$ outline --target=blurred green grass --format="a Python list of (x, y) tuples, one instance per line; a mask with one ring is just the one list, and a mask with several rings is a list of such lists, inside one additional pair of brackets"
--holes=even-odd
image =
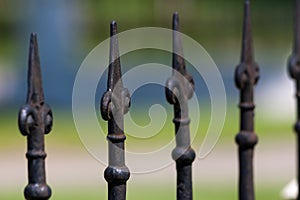
[[(53, 129), (50, 134), (46, 136), (46, 142), (55, 145), (76, 148), (76, 145), (80, 145), (80, 139), (74, 124), (72, 113), (69, 111), (64, 111), (60, 109), (57, 111), (53, 109), (54, 121)], [(274, 120), (270, 114), (264, 112), (256, 114), (255, 122), (255, 130), (259, 137), (262, 137), (270, 141), (278, 139), (290, 138), (292, 137), (294, 120), (292, 118), (286, 119)], [(1, 129), (0, 140), (0, 149), (8, 148), (11, 146), (16, 146), (23, 145), (24, 139), (19, 132), (17, 123), (18, 111), (16, 110), (3, 110), (0, 114)], [(152, 146), (151, 141), (154, 139), (158, 146), (165, 144), (165, 142), (174, 139), (174, 126), (172, 122), (173, 114), (169, 112), (163, 128), (157, 134), (152, 137), (141, 140), (141, 138), (131, 137), (129, 132), (126, 142), (128, 146), (135, 144), (137, 148), (147, 145), (147, 140)], [(220, 136), (219, 143), (227, 144), (233, 140), (239, 129), (239, 108), (235, 105), (228, 105), (227, 109), (225, 122)], [(199, 122), (199, 127), (198, 127), (194, 142), (198, 144), (202, 142), (204, 138), (210, 122), (211, 113), (209, 109), (201, 109), (200, 122), (191, 121), (191, 127)], [(136, 112), (131, 114), (132, 119), (139, 125), (146, 125), (151, 121), (147, 113)], [(105, 134), (107, 130), (106, 123), (100, 118), (99, 123)], [(96, 134), (94, 133), (85, 133), (88, 134)], [(141, 145), (137, 144), (142, 141)]]

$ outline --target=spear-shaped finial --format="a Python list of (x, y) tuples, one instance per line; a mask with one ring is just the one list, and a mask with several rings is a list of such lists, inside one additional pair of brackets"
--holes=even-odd
[(124, 131), (124, 122), (123, 115), (129, 110), (130, 102), (130, 95), (128, 90), (123, 87), (121, 69), (118, 46), (117, 31), (117, 25), (115, 21), (112, 21), (110, 27), (110, 31), (111, 35), (110, 40), (110, 51), (108, 75), (107, 90), (102, 97), (101, 104), (101, 112), (102, 118), (108, 122), (108, 133), (107, 138), (109, 145), (109, 165), (106, 169), (104, 173), (105, 178), (108, 183), (108, 200), (126, 200), (126, 183), (129, 178), (130, 174), (129, 170), (125, 164), (124, 142), (126, 138)]
[[(295, 8), (296, 6), (295, 13), (295, 17), (294, 22), (295, 20), (294, 27), (294, 46), (292, 54), (289, 59), (288, 62), (288, 67), (290, 76), (294, 79), (300, 81), (300, 0), (296, 0), (295, 3), (296, 3)], [(300, 87), (299, 89), (299, 96), (300, 94)]]
[[(175, 78), (181, 81), (187, 83), (181, 84), (184, 88), (186, 95), (187, 99), (189, 99), (193, 96), (194, 88), (194, 81), (192, 76), (187, 72), (184, 58), (183, 57), (183, 50), (179, 25), (179, 15), (176, 11), (173, 15), (172, 23), (173, 33), (173, 46), (172, 61), (173, 75), (173, 79), (176, 79)], [(176, 88), (172, 85), (170, 85), (166, 87), (166, 98), (170, 104), (174, 104), (178, 99), (177, 98), (179, 94), (177, 88), (173, 91), (169, 90), (168, 87), (171, 88)], [(174, 84), (177, 81), (170, 81), (166, 83)]]
[(35, 33), (32, 33), (30, 39), (30, 44), (28, 68), (28, 88), (26, 104), (20, 109), (18, 121), (20, 132), (25, 136), (27, 136), (27, 151), (26, 156), (28, 160), (28, 184), (23, 192), (26, 199), (31, 200), (35, 199), (42, 200), (50, 199), (51, 193), (51, 188), (46, 184), (45, 167), (45, 162), (46, 154), (44, 148), (44, 134), (51, 132), (53, 118), (51, 109), (48, 105), (44, 103), (44, 96), (43, 91), (39, 57), (37, 41), (37, 37)]
[(235, 82), (238, 88), (242, 89), (247, 82), (248, 82), (254, 85), (256, 84), (259, 78), (259, 69), (257, 64), (254, 60), (253, 49), (253, 43), (251, 25), (250, 3), (250, 0), (245, 0), (244, 7), (243, 29), (242, 40), (241, 61), (241, 62), (238, 67), (237, 65), (235, 77)]
[(189, 126), (190, 120), (188, 114), (188, 100), (192, 97), (194, 90), (194, 83), (191, 75), (187, 73), (183, 57), (183, 53), (181, 41), (181, 37), (179, 32), (179, 18), (178, 13), (174, 13), (173, 18), (173, 57), (172, 66), (173, 70), (172, 75), (166, 82), (165, 93), (167, 101), (171, 104), (173, 104), (174, 110), (174, 117), (173, 122), (175, 126), (176, 146), (172, 153), (172, 158), (176, 161), (177, 179), (177, 200), (191, 200), (193, 196), (192, 193), (192, 163), (195, 157), (195, 153), (190, 144), (190, 133)]
[(36, 33), (31, 33), (30, 40), (29, 58), (28, 65), (29, 69), (28, 70), (28, 90), (27, 103), (40, 103), (44, 102), (44, 95), (42, 86), (42, 82), (40, 64), (39, 54), (38, 50), (37, 35)]
[[(108, 89), (113, 90), (117, 83), (120, 87), (124, 85), (122, 85), (121, 74), (121, 67), (119, 54), (119, 50), (117, 32), (117, 23), (114, 21), (112, 21), (110, 25), (110, 50), (109, 63), (108, 82)], [(120, 81), (119, 83), (117, 82)]]
[(182, 56), (183, 56), (183, 50), (182, 45), (180, 32), (179, 27), (179, 16), (177, 12), (176, 11), (173, 15), (173, 22), (172, 26), (173, 30), (173, 61), (172, 65), (174, 70), (176, 70), (182, 74), (182, 75), (186, 74), (186, 68), (184, 60)]
[(300, 57), (300, 34), (299, 36), (300, 30), (300, 1), (298, 0), (296, 0), (296, 5), (295, 22), (294, 31), (295, 35), (294, 33), (295, 40), (294, 47), (294, 52), (298, 55), (296, 56)]
[(244, 8), (244, 12), (243, 31), (242, 45), (241, 58), (241, 62), (252, 63), (253, 61), (253, 49), (252, 42), (253, 44), (252, 37), (251, 23), (250, 8), (250, 2), (249, 0), (245, 0)]
[(259, 76), (259, 70), (258, 66), (254, 60), (253, 52), (252, 37), (251, 29), (250, 6), (250, 0), (245, 0), (244, 9), (243, 33), (242, 40), (241, 63), (236, 67), (235, 74), (235, 82), (237, 86), (240, 90), (240, 102), (239, 106), (241, 111), (240, 122), (240, 131), (236, 137), (236, 141), (239, 147), (239, 200), (255, 200), (253, 178), (253, 156), (254, 148), (258, 140), (257, 136), (254, 131), (254, 107), (255, 109), (254, 100), (254, 87), (258, 80)]

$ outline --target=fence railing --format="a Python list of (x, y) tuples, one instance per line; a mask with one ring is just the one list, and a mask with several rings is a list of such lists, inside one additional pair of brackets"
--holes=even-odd
[[(46, 184), (45, 167), (45, 160), (46, 156), (44, 145), (44, 135), (51, 131), (53, 116), (50, 108), (45, 102), (43, 91), (40, 64), (36, 34), (32, 33), (30, 39), (28, 70), (28, 88), (26, 104), (20, 109), (18, 121), (20, 132), (27, 137), (28, 183), (24, 191), (25, 199), (49, 199), (51, 195), (51, 188)], [(107, 85), (107, 91), (103, 94), (101, 102), (101, 117), (108, 122), (108, 133), (107, 138), (109, 151), (109, 165), (104, 172), (104, 176), (108, 184), (108, 200), (126, 200), (126, 183), (130, 176), (130, 172), (125, 163), (125, 146), (124, 121), (123, 116), (128, 112), (130, 105), (130, 92), (123, 86), (117, 34), (117, 24), (113, 21), (110, 26), (110, 49)], [(173, 122), (175, 126), (176, 147), (171, 154), (176, 163), (177, 177), (177, 200), (189, 200), (193, 199), (192, 180), (192, 164), (195, 157), (195, 153), (190, 144), (190, 137), (188, 109), (188, 100), (192, 97), (195, 85), (192, 76), (187, 73), (184, 58), (180, 56), (183, 52), (179, 30), (179, 17), (176, 12), (173, 16), (173, 46), (172, 75), (167, 81), (165, 89), (166, 100), (174, 107), (174, 117)], [(251, 28), (250, 5), (250, 0), (245, 0), (244, 9), (241, 61), (235, 71), (235, 82), (240, 91), (240, 130), (236, 137), (236, 141), (238, 145), (239, 161), (239, 200), (255, 200), (253, 173), (253, 152), (258, 139), (254, 131), (254, 88), (259, 78), (259, 69), (254, 59)], [(295, 128), (297, 135), (298, 153), (300, 149), (299, 145), (300, 125), (300, 0), (296, 0), (295, 40), (293, 53), (289, 60), (289, 73), (296, 83), (296, 95), (298, 106), (297, 110), (298, 116)], [(299, 164), (300, 159), (298, 154), (298, 180), (300, 179)]]

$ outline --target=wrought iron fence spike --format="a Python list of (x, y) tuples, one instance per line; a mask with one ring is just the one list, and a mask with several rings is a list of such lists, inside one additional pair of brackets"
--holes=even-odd
[(28, 160), (28, 184), (25, 188), (24, 193), (25, 198), (29, 200), (45, 200), (50, 198), (51, 194), (51, 188), (46, 184), (45, 163), (46, 154), (44, 148), (44, 135), (51, 131), (53, 120), (52, 112), (49, 106), (44, 101), (44, 97), (42, 85), (42, 81), (39, 57), (37, 39), (37, 35), (33, 32), (30, 37), (30, 44), (28, 68), (28, 83), (27, 104), (22, 107), (19, 112), (18, 123), (20, 132), (25, 136), (27, 136), (27, 151), (26, 156)]
[(125, 147), (124, 142), (126, 138), (124, 131), (124, 120), (123, 115), (129, 110), (130, 104), (130, 94), (128, 90), (123, 87), (121, 69), (118, 46), (117, 33), (117, 25), (114, 20), (110, 25), (110, 31), (111, 35), (110, 42), (110, 54), (108, 74), (107, 91), (103, 94), (101, 102), (101, 114), (103, 119), (108, 121), (108, 131), (107, 140), (109, 144), (109, 165), (106, 169), (104, 173), (105, 178), (108, 183), (108, 200), (126, 200), (126, 183), (130, 176), (129, 170), (125, 164), (125, 153), (124, 151)]
[(172, 153), (172, 158), (176, 161), (177, 179), (177, 200), (190, 200), (193, 198), (192, 187), (192, 163), (195, 158), (195, 154), (194, 150), (190, 147), (190, 133), (189, 126), (190, 120), (188, 114), (188, 99), (192, 97), (194, 90), (194, 83), (192, 78), (186, 71), (185, 65), (182, 52), (182, 47), (180, 33), (178, 32), (179, 28), (179, 17), (177, 13), (174, 13), (173, 18), (173, 61), (172, 66), (173, 70), (172, 75), (167, 81), (165, 91), (166, 98), (170, 104), (173, 104), (174, 108), (174, 117), (173, 122), (175, 126), (176, 146)]
[[(288, 63), (288, 69), (290, 77), (295, 80), (296, 90), (297, 110), (297, 120), (294, 126), (295, 131), (297, 135), (297, 162), (297, 181), (299, 184), (300, 176), (300, 34), (300, 0), (295, 0), (295, 9), (294, 30), (294, 46), (292, 54), (289, 58)], [(297, 197), (298, 200), (300, 199), (300, 192), (298, 192)], [(299, 189), (299, 185), (298, 183), (298, 187)]]
[(300, 34), (299, 36), (300, 30), (300, 2), (299, 0), (295, 0), (295, 5), (296, 3), (295, 8), (296, 6), (295, 14), (294, 35), (295, 39), (294, 44), (294, 52), (299, 58), (300, 56)]
[(239, 200), (255, 200), (253, 178), (253, 156), (254, 148), (257, 142), (258, 142), (258, 138), (254, 131), (254, 107), (255, 109), (254, 100), (254, 87), (257, 82), (259, 78), (259, 70), (258, 66), (254, 60), (253, 52), (252, 37), (251, 29), (250, 10), (250, 0), (245, 0), (244, 9), (243, 31), (242, 44), (241, 63), (236, 67), (235, 74), (235, 82), (237, 86), (240, 90), (240, 105), (239, 103), (240, 111), (240, 131), (236, 137), (236, 141), (239, 147)]

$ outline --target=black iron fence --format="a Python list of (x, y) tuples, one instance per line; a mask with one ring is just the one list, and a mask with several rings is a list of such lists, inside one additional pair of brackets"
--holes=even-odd
[[(28, 88), (26, 104), (20, 110), (18, 120), (20, 132), (27, 137), (28, 183), (24, 191), (25, 199), (49, 199), (51, 195), (51, 188), (46, 184), (45, 167), (45, 160), (46, 156), (44, 144), (44, 135), (51, 131), (53, 116), (50, 108), (45, 102), (43, 91), (39, 56), (37, 40), (37, 35), (32, 33), (30, 39), (28, 70)], [(130, 92), (123, 86), (117, 34), (117, 24), (113, 21), (110, 26), (110, 64), (108, 69), (107, 90), (103, 95), (101, 101), (101, 115), (108, 125), (108, 132), (107, 137), (109, 152), (109, 165), (104, 172), (104, 176), (108, 184), (108, 199), (115, 200), (126, 199), (126, 187), (127, 181), (130, 177), (130, 171), (125, 163), (125, 144), (124, 121), (123, 116), (128, 112), (130, 105)], [(177, 31), (179, 31), (179, 17), (176, 12), (173, 16), (173, 56), (172, 65), (173, 71), (171, 77), (167, 80), (165, 90), (166, 99), (174, 107), (174, 117), (173, 121), (175, 128), (176, 146), (172, 153), (172, 157), (176, 163), (177, 177), (177, 200), (189, 200), (193, 199), (192, 184), (192, 164), (195, 158), (195, 153), (190, 144), (190, 136), (188, 108), (188, 100), (192, 97), (195, 85), (192, 77), (187, 71), (184, 58), (179, 55), (183, 55), (183, 49), (180, 36)], [(236, 141), (238, 145), (239, 161), (239, 200), (255, 200), (253, 172), (253, 160), (254, 148), (258, 141), (258, 138), (254, 131), (254, 88), (259, 78), (259, 69), (254, 59), (251, 28), (250, 5), (250, 0), (245, 0), (242, 43), (241, 60), (235, 71), (235, 82), (240, 91), (240, 130), (236, 137)], [(295, 125), (298, 145), (300, 130), (300, 0), (296, 0), (295, 40), (293, 53), (289, 60), (289, 68), (290, 76), (296, 81), (296, 92), (298, 117)], [(298, 168), (298, 181), (300, 178), (300, 173)], [(300, 158), (298, 153), (298, 167)]]

